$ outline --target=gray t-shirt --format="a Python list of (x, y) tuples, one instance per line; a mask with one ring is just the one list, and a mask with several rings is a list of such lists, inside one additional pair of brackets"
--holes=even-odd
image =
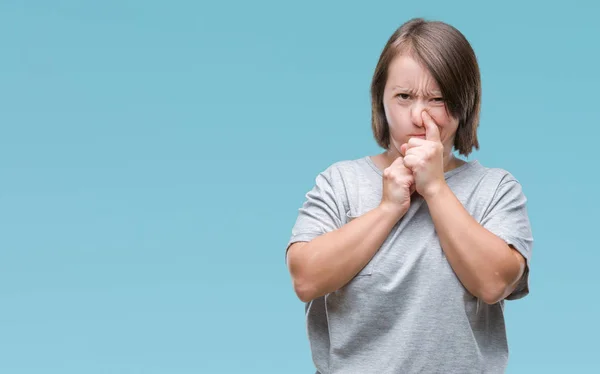
[[(508, 351), (503, 311), (504, 301), (489, 306), (468, 292), (457, 278), (442, 249), (426, 203), (422, 197), (414, 195), (409, 210), (397, 224), (368, 264), (348, 283), (338, 290), (305, 303), (307, 329), (314, 365), (320, 374), (355, 373), (365, 374), (406, 373), (503, 373), (507, 365)], [(471, 161), (445, 173), (446, 182), (469, 213), (484, 227), (515, 247), (527, 260), (527, 269), (517, 288), (507, 299), (518, 299), (528, 294), (529, 264), (533, 241), (526, 206), (526, 199), (519, 183), (508, 171), (484, 167), (477, 161)], [(309, 241), (318, 236), (336, 229), (380, 205), (382, 190), (382, 171), (367, 157), (336, 162), (318, 175), (313, 189), (306, 194), (306, 200), (300, 209), (288, 245), (300, 241)]]

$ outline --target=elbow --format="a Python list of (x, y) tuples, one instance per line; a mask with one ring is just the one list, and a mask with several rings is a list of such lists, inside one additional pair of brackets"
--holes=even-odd
[(309, 282), (305, 280), (294, 279), (293, 284), (295, 293), (299, 299), (303, 302), (309, 302), (318, 297), (318, 294), (315, 287)]
[(288, 265), (292, 280), (294, 291), (298, 298), (303, 302), (307, 302), (311, 301), (319, 296), (319, 289), (314, 279), (314, 276), (306, 270), (311, 268), (311, 264), (307, 264), (306, 256), (301, 255), (309, 251), (300, 251), (296, 249), (303, 247), (309, 243), (295, 243), (293, 250), (291, 247), (288, 256)]
[(476, 296), (487, 304), (492, 305), (504, 300), (507, 296), (511, 294), (516, 287), (520, 278), (522, 277), (525, 267), (525, 260), (519, 255), (520, 260), (518, 265), (504, 271), (496, 271), (492, 277), (488, 277), (485, 281), (481, 281), (479, 291)]
[(298, 266), (298, 262), (290, 262), (290, 270), (294, 291), (298, 298), (303, 302), (308, 302), (312, 300), (317, 297), (317, 288), (312, 276), (311, 276), (306, 272), (304, 267)]
[(499, 294), (481, 294), (483, 295), (478, 298), (487, 304), (489, 305), (493, 305), (497, 303), (502, 300), (503, 300), (503, 297), (498, 295)]
[(315, 298), (315, 289), (314, 285), (307, 276), (303, 275), (297, 267), (291, 266), (291, 275), (293, 287), (294, 291), (297, 296), (302, 302), (306, 302), (310, 301)]
[(321, 288), (314, 275), (304, 269), (295, 268), (292, 274), (292, 281), (294, 290), (298, 298), (303, 302), (309, 302), (318, 297), (323, 295), (325, 293), (321, 293)]
[(507, 288), (507, 284), (500, 282), (490, 282), (483, 285), (479, 290), (477, 294), (477, 298), (489, 305), (492, 305), (497, 303), (504, 299), (506, 294)]

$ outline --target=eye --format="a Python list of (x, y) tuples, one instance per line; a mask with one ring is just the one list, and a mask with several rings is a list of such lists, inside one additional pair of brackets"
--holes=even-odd
[(396, 96), (402, 100), (407, 100), (411, 97), (410, 96), (409, 94), (401, 93)]
[(442, 103), (444, 102), (444, 98), (442, 97), (434, 97), (436, 98), (432, 98), (432, 102), (433, 101), (437, 103)]

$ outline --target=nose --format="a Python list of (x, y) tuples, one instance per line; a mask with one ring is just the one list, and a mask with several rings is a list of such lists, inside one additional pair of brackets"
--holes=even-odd
[(411, 119), (414, 125), (418, 126), (419, 127), (423, 127), (422, 111), (426, 109), (425, 105), (419, 101), (414, 102), (411, 108)]

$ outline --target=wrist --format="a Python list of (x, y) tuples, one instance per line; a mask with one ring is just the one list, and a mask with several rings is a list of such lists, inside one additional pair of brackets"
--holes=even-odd
[(426, 201), (429, 204), (433, 202), (441, 197), (449, 191), (449, 188), (445, 180), (445, 179), (435, 184), (432, 184), (423, 195), (423, 197)]
[(401, 207), (400, 206), (387, 203), (380, 203), (376, 209), (381, 213), (383, 219), (394, 223), (394, 224), (404, 216), (409, 209)]

